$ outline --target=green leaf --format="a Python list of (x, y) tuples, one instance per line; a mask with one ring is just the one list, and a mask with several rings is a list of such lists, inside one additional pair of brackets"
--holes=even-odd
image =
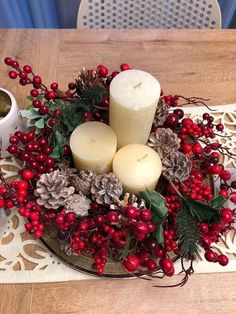
[(153, 235), (156, 239), (158, 242), (159, 243), (164, 243), (163, 228), (163, 226), (162, 225), (158, 225), (156, 228), (156, 230), (153, 234)]
[(222, 207), (225, 203), (228, 200), (223, 197), (224, 196), (219, 195), (215, 197), (210, 201), (210, 205), (215, 208), (217, 208), (217, 209)]
[(159, 193), (155, 191), (143, 191), (145, 192), (140, 192), (140, 197), (145, 200), (145, 201), (148, 205), (150, 210), (161, 220), (164, 220), (166, 216), (168, 210), (165, 202), (165, 198)]
[(159, 243), (163, 243), (164, 241), (163, 233), (163, 229), (162, 225), (166, 218), (166, 217), (168, 210), (164, 199), (161, 194), (155, 191), (143, 191), (145, 192), (140, 192), (140, 197), (144, 200), (151, 211), (152, 213), (152, 220), (156, 226), (156, 230), (153, 234), (153, 235)]
[(53, 130), (52, 139), (53, 152), (49, 155), (53, 158), (60, 159), (62, 156), (62, 152), (65, 142), (66, 139), (62, 136), (61, 132), (57, 128)]
[(41, 118), (35, 122), (35, 127), (36, 127), (40, 129), (44, 128), (45, 124), (44, 119), (44, 117)]
[(179, 241), (179, 245), (183, 254), (183, 256), (190, 259), (196, 256), (196, 255), (199, 256), (199, 236), (200, 236), (198, 227), (197, 222), (191, 214), (189, 208), (185, 205), (187, 204), (183, 203), (181, 208), (176, 217), (176, 230), (177, 230), (176, 234)]
[(34, 100), (34, 97), (30, 95), (29, 94), (26, 98), (27, 100), (32, 101)]
[(219, 210), (204, 202), (195, 200), (189, 197), (187, 197), (184, 201), (187, 206), (189, 209), (192, 216), (196, 218), (201, 222), (209, 222), (214, 223), (212, 222), (217, 222), (221, 219), (220, 218)]

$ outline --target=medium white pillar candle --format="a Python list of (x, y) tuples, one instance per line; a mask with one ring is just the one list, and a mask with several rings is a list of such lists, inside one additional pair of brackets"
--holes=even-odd
[(146, 144), (150, 133), (155, 113), (158, 103), (160, 95), (160, 83), (150, 74), (140, 70), (130, 70), (119, 73), (113, 80), (110, 85), (110, 96), (109, 119), (109, 124), (115, 132), (117, 136), (118, 148), (126, 145), (135, 143)]
[(150, 190), (155, 190), (157, 183), (162, 171), (162, 165), (161, 160), (158, 154), (151, 148), (145, 145), (139, 144), (131, 144), (121, 148), (116, 154), (113, 160), (113, 171), (119, 180), (122, 182), (124, 190), (135, 194), (141, 191)]
[(103, 123), (94, 121), (81, 124), (75, 129), (71, 135), (70, 140), (70, 147), (72, 152), (74, 163), (76, 168), (80, 170), (91, 170), (98, 174), (105, 173), (111, 171), (112, 161), (117, 149), (117, 141), (116, 136), (113, 130), (107, 125)]

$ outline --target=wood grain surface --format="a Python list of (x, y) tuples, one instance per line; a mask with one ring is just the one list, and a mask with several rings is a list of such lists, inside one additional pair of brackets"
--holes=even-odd
[[(102, 62), (112, 70), (119, 69), (119, 64), (128, 63), (134, 68), (142, 69), (151, 73), (158, 78), (166, 94), (182, 94), (186, 96), (199, 96), (211, 99), (209, 103), (214, 104), (236, 103), (236, 31), (232, 30), (0, 30), (0, 86), (11, 90), (16, 97), (20, 108), (24, 108), (26, 104), (25, 96), (29, 93), (30, 87), (22, 87), (8, 78), (8, 68), (3, 64), (3, 60), (7, 55), (17, 58), (21, 64), (29, 64), (33, 66), (35, 73), (41, 75), (46, 85), (57, 80), (62, 90), (71, 81), (75, 79), (82, 66), (92, 69)], [(211, 274), (193, 275), (185, 287), (168, 289), (154, 288), (152, 283), (141, 280), (95, 280), (47, 284), (0, 285), (0, 313), (6, 314), (31, 313), (37, 314), (44, 313), (55, 313), (116, 314), (125, 313), (129, 314), (186, 313), (226, 313), (230, 314), (236, 312), (236, 273)], [(164, 284), (169, 283), (169, 278), (160, 282)]]

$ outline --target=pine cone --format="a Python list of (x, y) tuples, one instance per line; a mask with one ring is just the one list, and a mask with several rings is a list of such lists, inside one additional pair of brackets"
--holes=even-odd
[(67, 187), (68, 182), (66, 176), (58, 170), (50, 173), (42, 174), (36, 185), (36, 189), (34, 193), (37, 198), (37, 203), (49, 209), (56, 209), (60, 207), (65, 205), (65, 204), (74, 192), (75, 188), (71, 186)]
[(93, 200), (100, 204), (105, 204), (110, 205), (113, 203), (119, 203), (119, 198), (122, 194), (123, 190), (121, 182), (117, 179), (113, 172), (108, 174), (104, 174), (96, 176), (92, 183), (91, 190)]
[(77, 92), (79, 95), (83, 93), (92, 86), (99, 86), (97, 85), (103, 86), (103, 81), (96, 71), (93, 71), (82, 68), (82, 69), (79, 73), (78, 77), (76, 81), (77, 86), (76, 88)]
[(160, 99), (158, 104), (154, 118), (153, 124), (155, 127), (162, 126), (164, 123), (169, 113), (169, 108), (167, 104), (166, 104), (164, 100)]
[(72, 176), (70, 181), (71, 185), (75, 188), (75, 190), (77, 193), (81, 191), (84, 195), (89, 195), (90, 193), (92, 181), (94, 180), (96, 176), (93, 172), (89, 171), (87, 171), (81, 170), (78, 175), (74, 175)]
[(149, 139), (147, 145), (154, 149), (156, 151), (157, 151), (160, 156), (161, 159), (165, 158), (164, 157), (172, 152), (176, 152), (179, 149), (180, 145), (180, 140), (177, 135), (177, 134), (172, 131), (171, 129), (167, 128), (158, 128), (156, 131), (150, 134)]
[(62, 172), (64, 176), (66, 176), (68, 181), (70, 181), (70, 179), (74, 174), (78, 173), (78, 170), (76, 168), (72, 168), (69, 166), (69, 162), (64, 161), (59, 164), (58, 163), (58, 167), (60, 171), (61, 172)]
[(191, 169), (191, 165), (192, 167), (191, 161), (181, 152), (176, 151), (178, 152), (173, 152), (163, 158), (162, 162), (163, 166), (163, 170), (162, 173), (168, 180), (173, 181), (182, 181), (186, 180), (189, 176)]
[(88, 215), (88, 211), (90, 208), (90, 206), (91, 200), (84, 195), (80, 192), (79, 194), (75, 194), (66, 202), (65, 207), (66, 212), (68, 211), (72, 211), (78, 216), (86, 216)]

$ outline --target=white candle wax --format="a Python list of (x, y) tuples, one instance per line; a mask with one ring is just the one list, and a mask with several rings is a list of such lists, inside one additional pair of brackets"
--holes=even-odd
[(133, 193), (137, 193), (141, 191), (150, 190), (155, 190), (157, 183), (162, 171), (162, 164), (159, 155), (151, 148), (145, 145), (139, 144), (131, 144), (121, 148), (116, 154), (113, 160), (113, 171), (117, 177), (122, 183), (125, 191)]
[(91, 170), (98, 174), (105, 173), (111, 171), (112, 160), (116, 152), (117, 146), (117, 141), (116, 136), (113, 130), (107, 125), (103, 123), (99, 122), (88, 122), (82, 124), (75, 129), (71, 135), (70, 140), (70, 149), (71, 147), (74, 163), (76, 168), (80, 170)]
[(138, 70), (130, 70), (119, 73), (113, 80), (110, 85), (110, 97), (109, 120), (110, 125), (117, 135), (117, 142), (119, 148), (126, 145), (135, 143), (146, 144), (150, 133), (156, 109), (160, 95), (160, 84), (151, 74)]

